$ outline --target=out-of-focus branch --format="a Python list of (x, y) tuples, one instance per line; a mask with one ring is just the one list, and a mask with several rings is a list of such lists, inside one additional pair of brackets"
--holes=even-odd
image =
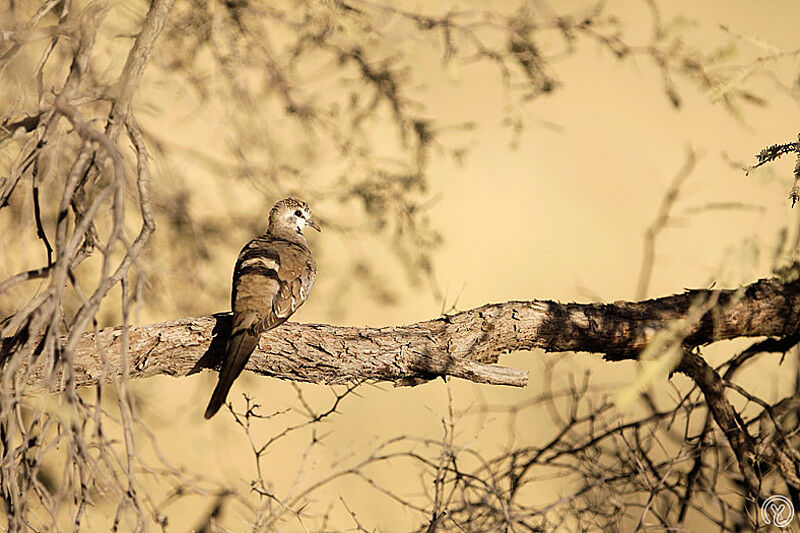
[[(482, 383), (524, 386), (528, 379), (523, 371), (493, 366), (501, 353), (537, 348), (550, 352), (579, 351), (603, 354), (607, 360), (636, 359), (656, 334), (675, 320), (683, 319), (698, 301), (717, 301), (715, 305), (686, 327), (684, 343), (688, 347), (741, 337), (786, 336), (797, 332), (800, 320), (800, 281), (784, 284), (775, 279), (764, 279), (738, 290), (690, 290), (681, 294), (639, 302), (617, 302), (610, 304), (583, 304), (533, 300), (492, 304), (429, 321), (398, 327), (364, 328), (288, 323), (264, 335), (247, 368), (256, 373), (290, 380), (323, 383), (341, 383), (355, 380), (376, 379), (408, 383), (416, 379), (450, 375)], [(129, 328), (130, 375), (132, 379), (161, 374), (184, 376), (203, 368), (215, 368), (220, 362), (230, 326), (230, 315), (222, 314), (211, 317), (188, 318), (166, 323)], [(77, 385), (96, 384), (104, 374), (110, 380), (121, 376), (121, 328), (109, 328), (96, 333), (86, 333), (75, 345), (74, 369)], [(47, 382), (43, 369), (30, 369), (29, 382)]]
[[(34, 412), (32, 421), (25, 422), (20, 410), (25, 383), (33, 383), (27, 372), (40, 365), (57, 374), (67, 399), (85, 421), (91, 418), (100, 426), (101, 412), (96, 407), (91, 414), (76, 396), (72, 350), (94, 323), (99, 306), (119, 283), (122, 294), (121, 345), (126, 346), (129, 306), (141, 292), (141, 274), (132, 292), (131, 267), (141, 268), (141, 255), (155, 227), (149, 192), (149, 162), (143, 138), (130, 107), (174, 0), (152, 0), (113, 90), (98, 85), (92, 73), (92, 52), (110, 5), (91, 3), (76, 11), (69, 2), (46, 1), (37, 13), (44, 14), (61, 4), (59, 23), (33, 72), (39, 91), (38, 113), (16, 121), (5, 120), (0, 128), (0, 143), (24, 131), (29, 133), (7, 177), (0, 179), (0, 208), (8, 206), (12, 194), (25, 176), (31, 176), (36, 234), (45, 246), (47, 265), (24, 271), (0, 282), (0, 293), (29, 280), (46, 278), (34, 296), (0, 323), (4, 346), (0, 379), (0, 442), (2, 499), (11, 531), (30, 528), (28, 509), (37, 497), (54, 518), (65, 499), (53, 496), (38, 485), (36, 467), (21, 476), (19, 465), (32, 457), (30, 450), (42, 446), (43, 437), (36, 432), (53, 421), (43, 410)], [(102, 430), (92, 434), (76, 429), (55, 432), (50, 446), (67, 439), (65, 462), (70, 465), (56, 485), (63, 487), (85, 487), (106, 478), (115, 482), (104, 484), (104, 490), (118, 499), (114, 530), (130, 518), (130, 530), (145, 530), (147, 499), (136, 478), (138, 457), (134, 448), (134, 417), (124, 378), (118, 400), (124, 444), (124, 456), (101, 440)], [(126, 233), (126, 185), (129, 172), (122, 133), (126, 130), (136, 156), (136, 182), (142, 227), (132, 243)], [(44, 94), (44, 70), (60, 57), (52, 53), (61, 35), (70, 36), (70, 63), (62, 87)], [(85, 260), (99, 252), (99, 275), (89, 284), (74, 273)], [(88, 501), (82, 489), (72, 495), (73, 528), (78, 530)], [(0, 70), (25, 41), (21, 36), (20, 45), (7, 50), (0, 58)], [(52, 161), (59, 158), (73, 161), (57, 173)], [(62, 117), (70, 123), (72, 129), (63, 135), (58, 127)], [(111, 103), (110, 111), (90, 104), (102, 99)], [(53, 244), (44, 229), (54, 221)], [(70, 297), (77, 297), (78, 306), (69, 306)], [(129, 354), (123, 347), (120, 355), (125, 362)], [(94, 449), (98, 455), (88, 458), (87, 449)], [(94, 126), (100, 119), (106, 123), (103, 129)]]
[(679, 171), (674, 177), (661, 201), (658, 211), (653, 221), (645, 231), (644, 246), (644, 253), (637, 285), (636, 298), (641, 299), (645, 298), (651, 281), (653, 268), (655, 261), (655, 243), (658, 236), (669, 224), (673, 207), (678, 198), (682, 187), (695, 168), (697, 160), (695, 152), (690, 150), (684, 163)]

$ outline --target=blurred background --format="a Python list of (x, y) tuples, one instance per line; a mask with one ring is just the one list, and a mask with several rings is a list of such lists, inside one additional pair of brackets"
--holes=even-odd
[[(324, 229), (309, 238), (318, 262), (318, 284), (294, 321), (366, 326), (407, 324), (492, 302), (533, 299), (609, 302), (672, 294), (688, 288), (734, 287), (771, 275), (798, 232), (797, 209), (791, 210), (792, 158), (748, 174), (743, 169), (765, 145), (796, 140), (800, 123), (799, 3), (792, 1), (661, 1), (613, 0), (605, 3), (595, 29), (605, 40), (575, 30), (572, 42), (552, 26), (556, 16), (595, 16), (593, 3), (571, 1), (527, 4), (545, 66), (534, 75), (505, 74), (490, 60), (472, 60), (467, 37), (455, 35), (451, 59), (441, 31), (425, 31), (407, 13), (485, 12), (483, 2), (400, 2), (390, 8), (355, 2), (370, 17), (344, 16), (328, 3), (243, 6), (242, 13), (250, 38), (237, 34), (237, 23), (220, 3), (175, 5), (133, 107), (151, 151), (157, 230), (143, 262), (145, 285), (132, 321), (143, 324), (228, 311), (232, 268), (241, 245), (264, 229), (267, 211), (275, 200), (291, 194), (307, 199)], [(454, 443), (487, 456), (548, 441), (557, 429), (549, 402), (537, 403), (538, 395), (586, 380), (596, 397), (613, 397), (638, 375), (637, 363), (607, 363), (595, 354), (547, 354), (536, 351), (504, 355), (502, 364), (531, 371), (526, 389), (483, 386), (452, 379), (406, 388), (383, 383), (360, 385), (324, 421), (280, 439), (261, 458), (262, 478), (278, 498), (288, 498), (349, 464), (355, 465), (386, 440), (402, 435), (421, 440), (408, 446), (426, 453), (425, 438), (441, 442), (452, 420)], [(168, 499), (173, 487), (148, 478), (143, 484), (169, 500), (161, 508), (173, 530), (193, 529), (219, 504), (214, 522), (235, 532), (251, 527), (263, 498), (249, 490), (257, 468), (252, 450), (303, 418), (303, 400), (323, 412), (343, 390), (241, 375), (229, 397), (238, 412), (245, 407), (244, 393), (277, 417), (253, 421), (251, 439), (228, 411), (207, 422), (201, 413), (218, 375), (205, 372), (188, 378), (159, 377), (131, 382), (137, 416), (153, 433), (166, 460), (206, 489)], [(317, 491), (304, 513), (330, 516), (326, 523), (307, 518), (310, 529), (408, 531), (424, 525), (430, 518), (398, 502), (360, 475), (344, 475)], [(147, 6), (135, 2), (113, 4), (100, 29), (90, 71), (99, 87), (116, 78)], [(0, 216), (0, 274), (4, 277), (42, 263), (29, 198), (20, 194)], [(36, 108), (36, 95), (24, 91), (41, 50), (34, 42), (3, 67), (0, 112), (11, 117)], [(367, 472), (403, 498), (424, 500), (431, 483), (411, 462), (372, 465)], [(793, 374), (770, 359), (741, 374), (739, 383), (765, 398), (779, 398), (794, 386)], [(680, 170), (688, 171), (655, 243), (653, 269), (644, 294), (636, 294), (645, 253), (645, 235)], [(570, 483), (544, 480), (527, 488), (525, 499), (542, 508), (569, 493)], [(115, 504), (98, 497), (84, 519), (91, 529), (104, 530)], [(328, 31), (342, 32), (336, 45), (351, 55), (300, 52)], [(672, 402), (687, 381), (680, 375), (650, 387), (656, 402)], [(2, 296), (0, 314), (10, 313), (37, 288), (24, 286)], [(97, 314), (101, 327), (120, 324), (118, 293)], [(709, 362), (723, 362), (740, 345), (722, 342), (703, 351)], [(520, 13), (520, 2), (502, 1), (490, 7), (502, 17)], [(305, 13), (306, 42), (276, 12), (300, 21)], [(275, 528), (301, 532), (304, 526), (289, 514)], [(16, 155), (12, 138), (0, 153), (4, 170)], [(138, 436), (142, 458), (157, 457), (147, 437)], [(622, 421), (644, 407), (635, 405), (614, 412)], [(629, 52), (613, 53), (617, 28)], [(364, 65), (345, 42), (361, 42)], [(492, 36), (491, 26), (484, 30), (487, 47), (506, 38)], [(233, 490), (238, 498), (217, 498), (221, 486)], [(65, 74), (66, 63), (48, 74), (56, 81)], [(379, 97), (364, 77), (378, 77)], [(267, 12), (258, 23), (245, 10)], [(98, 267), (89, 263), (82, 274), (91, 277)], [(31, 13), (39, 4), (14, 8)], [(655, 25), (665, 31), (654, 40)]]

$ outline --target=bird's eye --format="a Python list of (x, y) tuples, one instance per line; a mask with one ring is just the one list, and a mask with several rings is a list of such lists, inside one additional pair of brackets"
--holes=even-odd
[(298, 217), (302, 217), (303, 214), (302, 213), (300, 210), (296, 210), (294, 214)]

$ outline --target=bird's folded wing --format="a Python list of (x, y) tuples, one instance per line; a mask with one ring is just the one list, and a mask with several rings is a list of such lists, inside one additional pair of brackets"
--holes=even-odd
[(243, 327), (250, 327), (257, 332), (265, 331), (282, 323), (304, 302), (309, 290), (304, 287), (304, 281), (307, 286), (310, 252), (286, 241), (263, 239), (255, 239), (244, 247), (238, 259), (234, 274), (233, 306), (235, 330), (239, 321)]
[(272, 304), (272, 312), (265, 322), (266, 330), (287, 320), (304, 302), (308, 293), (304, 288), (304, 283), (306, 279), (310, 261), (310, 252), (296, 245), (279, 243), (276, 247), (279, 257), (279, 263), (278, 276), (280, 283)]

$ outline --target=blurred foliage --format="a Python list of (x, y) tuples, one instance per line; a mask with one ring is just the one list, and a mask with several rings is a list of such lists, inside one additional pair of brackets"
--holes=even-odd
[[(457, 84), (460, 71), (482, 63), (494, 69), (507, 94), (504, 118), (514, 145), (526, 123), (526, 103), (559, 90), (558, 63), (576, 51), (581, 42), (595, 42), (618, 58), (646, 55), (661, 69), (665, 94), (677, 107), (681, 101), (673, 79), (684, 76), (738, 115), (742, 103), (760, 103), (737, 71), (714, 70), (737, 53), (732, 41), (710, 52), (699, 51), (684, 35), (693, 25), (682, 16), (665, 22), (652, 4), (653, 33), (646, 45), (629, 44), (619, 18), (599, 3), (570, 13), (509, 2), (485, 9), (467, 2), (408, 9), (397, 3), (292, 1), (274, 2), (180, 2), (174, 7), (137, 100), (142, 129), (158, 168), (152, 201), (159, 228), (142, 270), (147, 284), (143, 309), (149, 319), (208, 312), (227, 299), (227, 287), (218, 280), (231, 270), (229, 258), (239, 244), (263, 230), (266, 209), (278, 197), (296, 193), (311, 203), (328, 232), (343, 235), (319, 251), (340, 261), (333, 294), (342, 294), (355, 276), (377, 290), (364, 291), (386, 304), (397, 300), (400, 290), (423, 282), (439, 297), (432, 255), (442, 237), (426, 215), (436, 197), (435, 177), (430, 174), (431, 157), (445, 157), (461, 162), (468, 152), (476, 123), (467, 108), (457, 124), (442, 118), (426, 101), (425, 83), (438, 68)], [(10, 106), (0, 110), (7, 128), (0, 163), (9, 170), (15, 161), (13, 148), (26, 139), (20, 132), (44, 105), (69, 65), (71, 48), (66, 40), (58, 43), (38, 82), (33, 74), (41, 42), (22, 29), (11, 36), (2, 66), (6, 74), (0, 88)], [(127, 3), (110, 10), (98, 29), (84, 105), (102, 110), (103, 94), (113, 94), (114, 79), (129, 36), (135, 34), (145, 6), (141, 3)], [(4, 244), (25, 252), (4, 258), (3, 272), (15, 272), (21, 261), (32, 268), (41, 257), (31, 242), (28, 198), (18, 193), (8, 198), (13, 215), (0, 221), (5, 229), (22, 228)], [(362, 243), (385, 251), (403, 267), (409, 283), (388, 280), (397, 277), (358, 251)], [(5, 16), (5, 26), (22, 28), (37, 2), (15, 2)], [(53, 177), (68, 158), (65, 148), (51, 141)], [(0, 308), (8, 315), (25, 293), (17, 290), (10, 301), (0, 296)], [(52, 7), (39, 22), (45, 29), (58, 22), (58, 9)], [(101, 324), (119, 323), (118, 304), (101, 316)], [(42, 208), (45, 231), (53, 225), (53, 209)], [(54, 27), (64, 34), (73, 31), (71, 18)], [(41, 203), (52, 207), (56, 199), (43, 188)], [(74, 3), (73, 12), (103, 4)], [(37, 82), (42, 86), (40, 102), (34, 102)]]

